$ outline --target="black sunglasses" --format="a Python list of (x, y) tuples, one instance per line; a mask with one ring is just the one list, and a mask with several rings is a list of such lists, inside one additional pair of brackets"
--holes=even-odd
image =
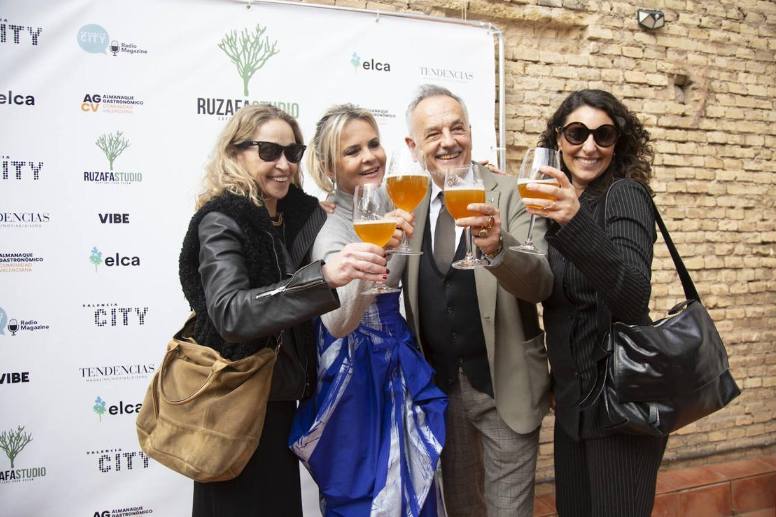
[(295, 164), (300, 161), (306, 148), (306, 145), (294, 143), (284, 146), (273, 142), (259, 141), (245, 141), (235, 146), (241, 149), (247, 149), (248, 147), (257, 146), (259, 157), (263, 160), (269, 162), (277, 160), (283, 153), (288, 161)]
[(615, 126), (610, 124), (601, 125), (595, 129), (591, 130), (584, 124), (580, 122), (572, 122), (562, 128), (558, 128), (557, 131), (562, 134), (569, 143), (573, 145), (580, 145), (584, 143), (592, 132), (595, 143), (599, 146), (604, 147), (609, 147), (615, 144), (618, 138), (618, 132)]

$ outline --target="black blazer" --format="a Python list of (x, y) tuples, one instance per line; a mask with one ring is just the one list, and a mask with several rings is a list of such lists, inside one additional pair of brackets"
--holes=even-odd
[(575, 405), (594, 385), (596, 373), (596, 360), (601, 357), (599, 344), (601, 340), (596, 317), (596, 292), (607, 306), (614, 320), (629, 323), (648, 322), (652, 257), (656, 233), (652, 203), (646, 190), (633, 180), (623, 179), (612, 184), (606, 207), (606, 233), (600, 225), (606, 192), (595, 194), (595, 184), (589, 186), (580, 198), (581, 207), (576, 216), (566, 225), (552, 224), (546, 238), (549, 245), (548, 258), (554, 277), (553, 294), (543, 302), (543, 315), (556, 404), (556, 420), (570, 437), (579, 439), (580, 415)]

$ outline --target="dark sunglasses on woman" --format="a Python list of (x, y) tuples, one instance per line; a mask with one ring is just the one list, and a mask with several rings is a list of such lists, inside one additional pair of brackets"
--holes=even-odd
[(610, 124), (603, 125), (591, 130), (584, 124), (580, 122), (572, 122), (562, 128), (558, 128), (558, 132), (562, 134), (569, 143), (573, 145), (580, 145), (584, 143), (592, 132), (595, 143), (601, 147), (610, 147), (616, 143), (618, 136), (618, 132), (615, 126)]
[(270, 162), (278, 159), (283, 153), (288, 161), (295, 164), (300, 161), (306, 148), (306, 145), (294, 143), (284, 146), (273, 142), (261, 141), (246, 141), (236, 145), (239, 149), (244, 149), (257, 145), (259, 157), (264, 161)]

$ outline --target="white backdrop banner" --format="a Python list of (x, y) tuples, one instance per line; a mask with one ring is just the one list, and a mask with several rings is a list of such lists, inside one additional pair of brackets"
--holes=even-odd
[[(473, 129), (475, 159), (496, 160), (494, 35), (485, 27), (287, 4), (254, 4), (209, 0), (68, 0), (4, 2), (0, 8), (0, 321), (0, 516), (120, 517), (151, 514), (169, 517), (190, 515), (191, 482), (143, 456), (133, 426), (147, 385), (161, 359), (166, 341), (189, 313), (178, 282), (177, 258), (208, 155), (223, 124), (243, 104), (269, 101), (297, 117), (308, 140), (323, 111), (334, 103), (353, 102), (371, 110), (379, 122), (385, 148), (403, 145), (405, 107), (420, 84), (435, 83), (450, 88), (467, 102)], [(314, 487), (306, 481), (306, 514), (316, 515)], [(311, 180), (304, 187), (316, 194)]]

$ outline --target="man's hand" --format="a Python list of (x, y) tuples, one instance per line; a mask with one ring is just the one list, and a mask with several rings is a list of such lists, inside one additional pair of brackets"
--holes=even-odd
[(456, 221), (456, 226), (470, 226), (475, 245), (487, 255), (492, 257), (498, 254), (501, 250), (501, 242), (500, 211), (495, 207), (486, 203), (471, 203), (467, 208), (471, 211), (478, 212), (478, 216), (462, 218)]

